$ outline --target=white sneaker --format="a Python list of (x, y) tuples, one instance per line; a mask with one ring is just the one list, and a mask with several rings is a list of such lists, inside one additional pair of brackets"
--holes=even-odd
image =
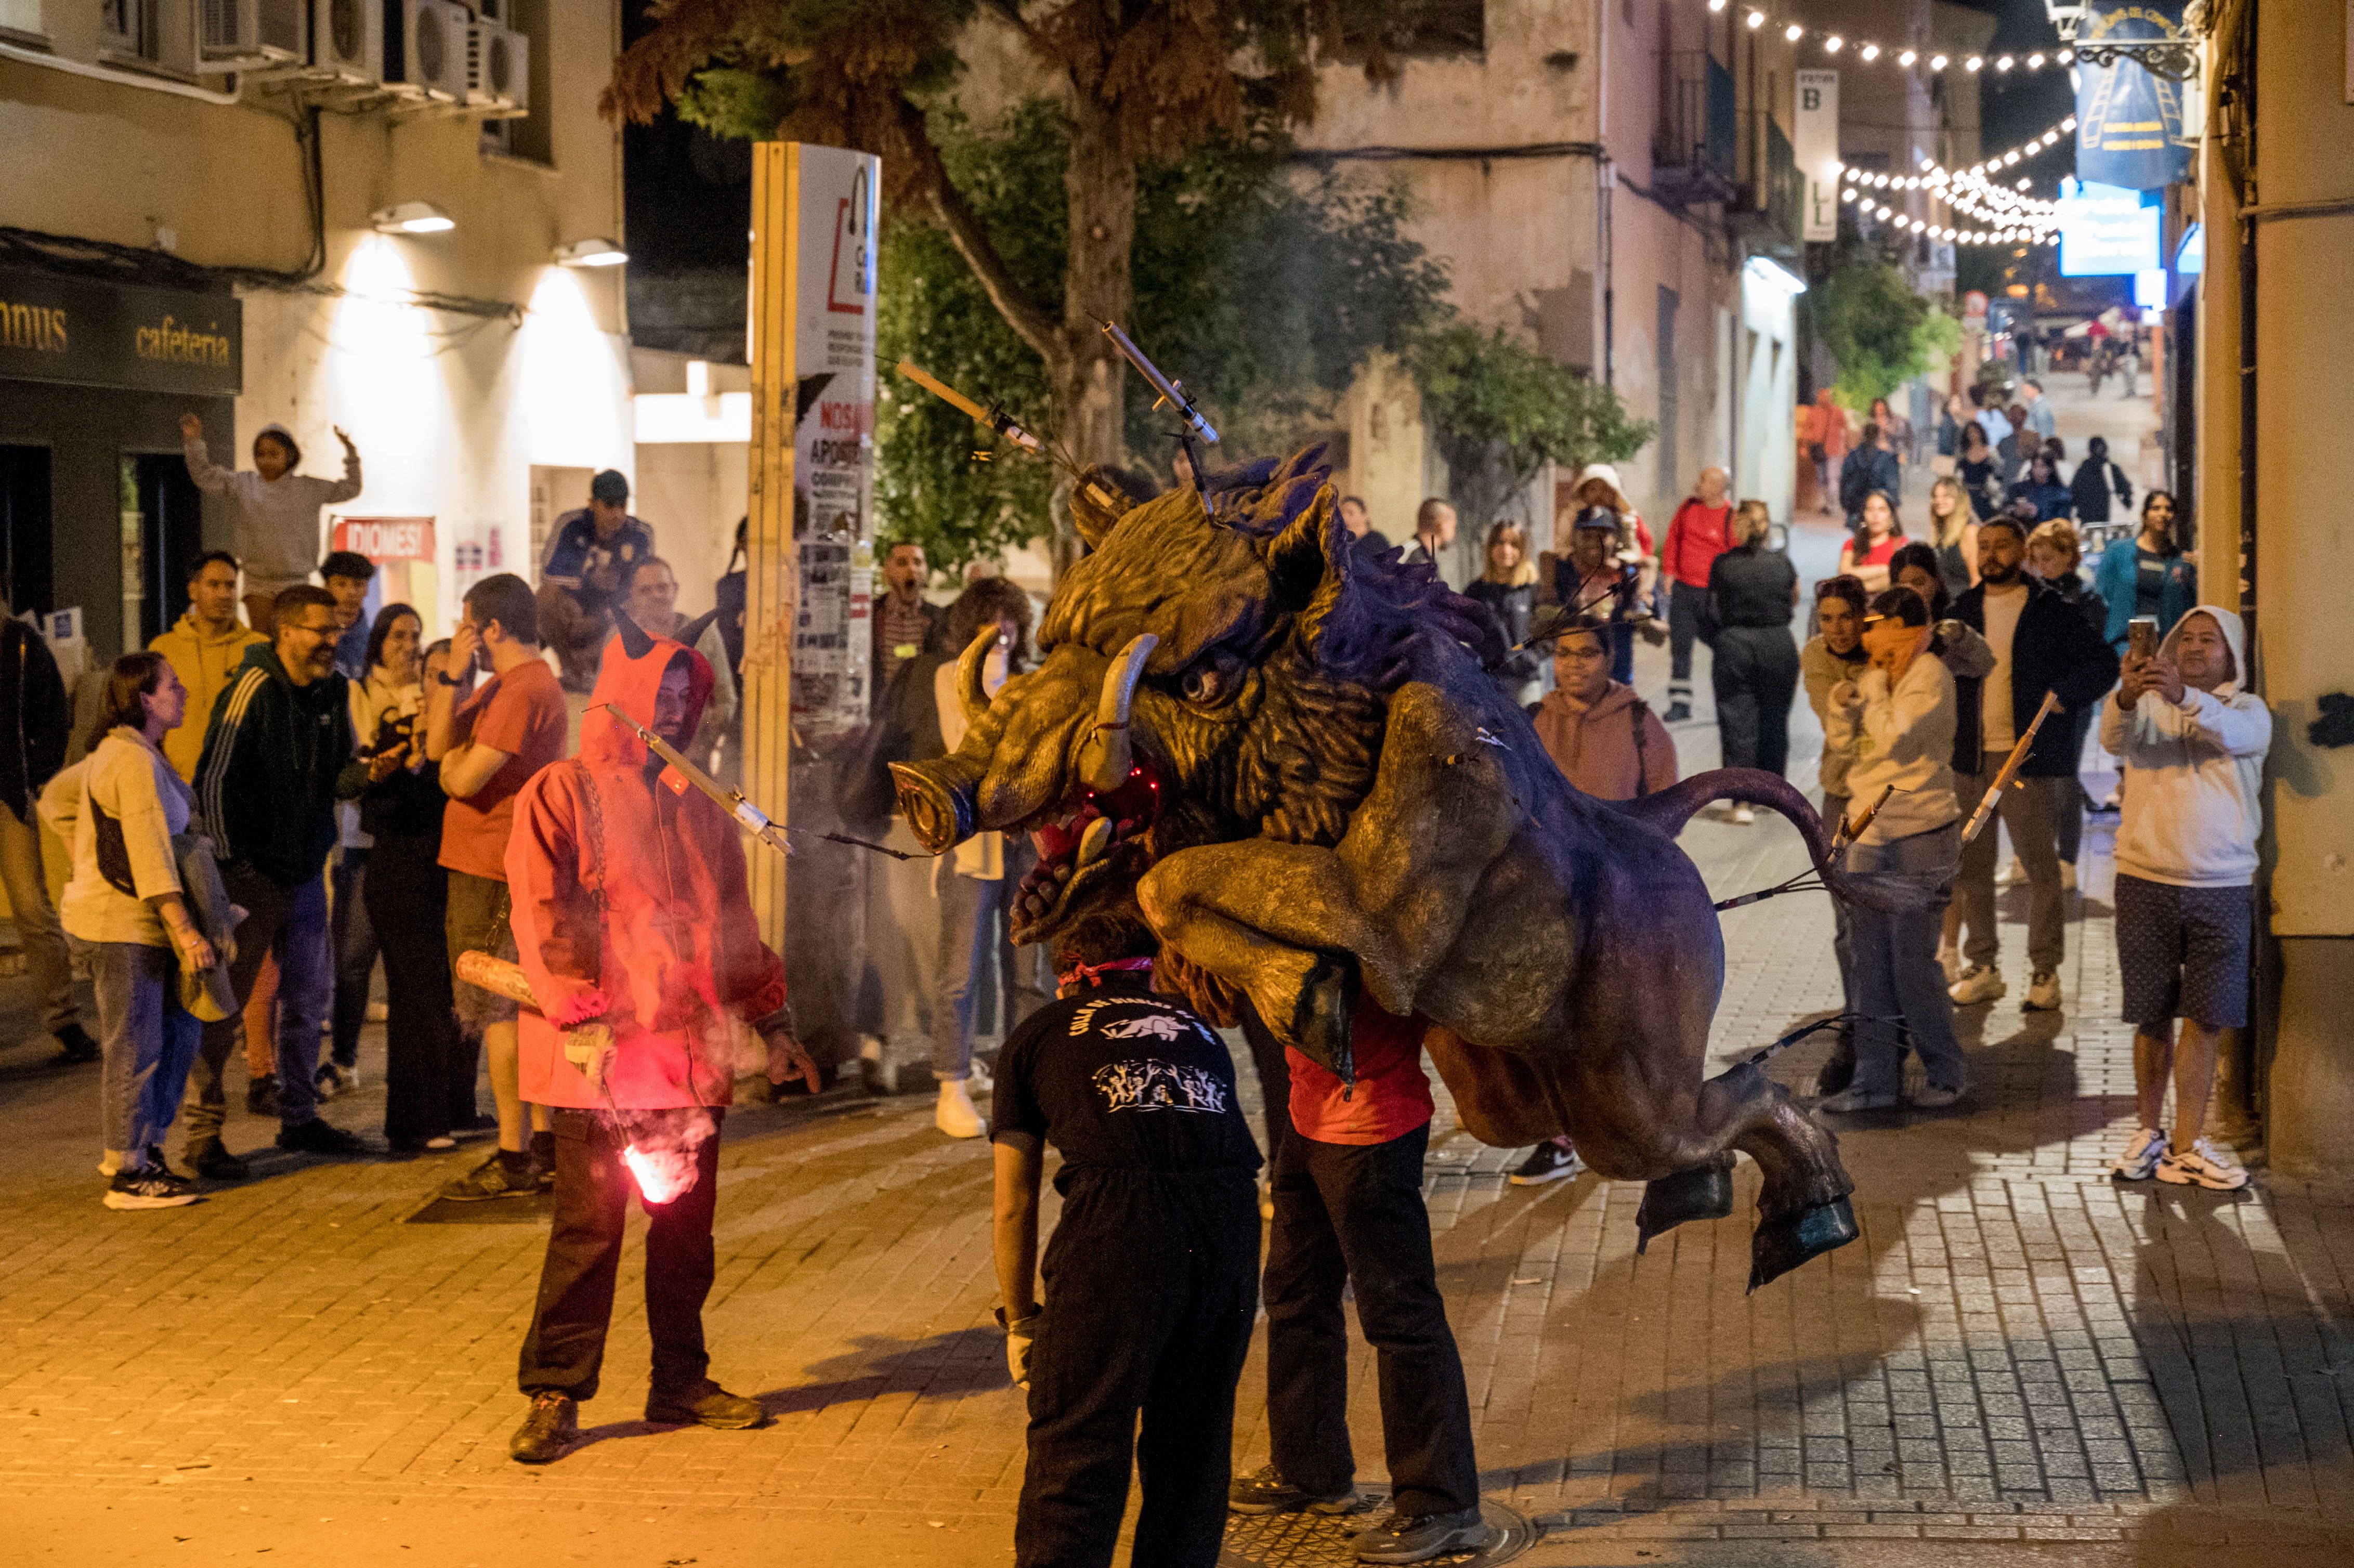
[(1963, 968), (1958, 947), (1953, 944), (1941, 944), (1937, 950), (1936, 960), (1945, 980), (1949, 988), (1961, 978)]
[(2207, 1139), (2201, 1137), (2187, 1152), (2167, 1154), (2158, 1164), (2156, 1175), (2160, 1181), (2180, 1185), (2194, 1184), (2210, 1190), (2231, 1191), (2243, 1187), (2249, 1179), (2246, 1170), (2227, 1163)]
[(2065, 892), (2073, 893), (2078, 891), (2079, 886), (2077, 866), (2073, 863), (2062, 861), (2060, 864), (2061, 884)]
[(1752, 807), (1745, 802), (1734, 804), (1732, 810), (1730, 821), (1736, 825), (1746, 825), (1754, 823), (1756, 817)]
[(2167, 1136), (2159, 1129), (2143, 1128), (2137, 1133), (2134, 1142), (2112, 1162), (2111, 1172), (2117, 1179), (2128, 1181), (2145, 1181), (2152, 1178), (2168, 1150)]
[(984, 1125), (970, 1099), (965, 1081), (949, 1080), (940, 1084), (935, 1120), (938, 1129), (953, 1139), (979, 1138), (984, 1129)]
[(1998, 1000), (2007, 994), (2007, 986), (1998, 969), (1990, 965), (1971, 965), (1949, 988), (1949, 996), (1956, 1005), (1968, 1006)]
[(1994, 880), (1996, 887), (2003, 887), (2025, 885), (2029, 879), (2020, 857), (2014, 856), (2006, 866), (1998, 873)]
[(2061, 993), (2056, 973), (2040, 970), (2033, 973), (2022, 1007), (2023, 1012), (2057, 1012), (2062, 1006)]

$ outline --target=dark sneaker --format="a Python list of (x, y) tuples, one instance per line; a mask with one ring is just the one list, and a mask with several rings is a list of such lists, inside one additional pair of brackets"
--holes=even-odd
[(62, 1064), (83, 1064), (99, 1060), (102, 1053), (99, 1043), (77, 1022), (68, 1024), (53, 1035), (58, 1047), (56, 1060)]
[(1509, 1180), (1514, 1185), (1533, 1186), (1576, 1176), (1585, 1168), (1573, 1148), (1564, 1148), (1558, 1142), (1549, 1140), (1538, 1145), (1522, 1163), (1511, 1173)]
[(185, 1206), (197, 1202), (197, 1196), (185, 1182), (164, 1171), (146, 1169), (133, 1170), (126, 1168), (116, 1172), (102, 1200), (105, 1207), (116, 1210), (146, 1210)]
[(160, 1172), (175, 1180), (184, 1182), (188, 1180), (171, 1169), (161, 1146), (150, 1145), (146, 1150), (146, 1163), (148, 1171)]
[(510, 1168), (501, 1154), (494, 1153), (489, 1160), (466, 1175), (444, 1185), (440, 1196), (460, 1202), (534, 1196), (538, 1190), (536, 1180), (527, 1163), (519, 1170)]
[(278, 1117), (281, 1113), (276, 1076), (271, 1073), (249, 1081), (246, 1104), (249, 1113), (257, 1116)]
[(228, 1152), (217, 1136), (196, 1139), (186, 1152), (186, 1161), (198, 1176), (208, 1181), (232, 1182), (249, 1179), (249, 1168), (244, 1160)]
[(531, 1170), (534, 1192), (551, 1194), (555, 1189), (557, 1157), (555, 1139), (552, 1133), (533, 1133), (530, 1146)]
[(320, 1117), (296, 1126), (281, 1129), (276, 1138), (276, 1147), (286, 1150), (335, 1156), (349, 1156), (366, 1153), (366, 1147), (363, 1140), (353, 1133), (335, 1128)]
[(1476, 1508), (1451, 1512), (1418, 1515), (1393, 1512), (1377, 1524), (1357, 1535), (1351, 1547), (1359, 1562), (1387, 1564), (1416, 1563), (1442, 1554), (1476, 1550), (1485, 1544), (1488, 1532)]
[(730, 1393), (707, 1377), (693, 1388), (670, 1392), (652, 1390), (643, 1414), (648, 1422), (682, 1425), (696, 1425), (717, 1429), (743, 1429), (762, 1425), (768, 1417), (765, 1409), (756, 1400)]
[(323, 1102), (355, 1091), (361, 1086), (357, 1066), (344, 1066), (331, 1061), (321, 1065), (314, 1077), (314, 1088), (318, 1098)]
[(578, 1404), (569, 1396), (557, 1393), (542, 1393), (535, 1397), (528, 1416), (509, 1440), (510, 1457), (516, 1462), (534, 1465), (550, 1463), (567, 1451), (578, 1436)]
[(1352, 1488), (1329, 1495), (1313, 1494), (1285, 1480), (1270, 1464), (1246, 1477), (1237, 1477), (1230, 1483), (1228, 1510), (1238, 1514), (1255, 1515), (1307, 1511), (1325, 1515), (1343, 1515), (1363, 1510), (1371, 1503)]
[(1691, 709), (1687, 703), (1678, 701), (1671, 704), (1662, 716), (1663, 722), (1670, 724), (1687, 722), (1692, 717)]

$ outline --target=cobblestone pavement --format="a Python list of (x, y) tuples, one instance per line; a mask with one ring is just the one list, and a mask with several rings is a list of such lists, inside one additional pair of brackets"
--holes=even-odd
[[(2104, 1160), (2131, 1122), (2130, 1034), (2113, 1016), (2116, 989), (2105, 861), (2093, 859), (2071, 928), (2065, 1013), (2021, 1016), (2013, 999), (1963, 1014), (1975, 1091), (1951, 1112), (1850, 1118), (1840, 1128), (1863, 1239), (1747, 1296), (1750, 1167), (1734, 1218), (1681, 1229), (1635, 1256), (1636, 1186), (1591, 1177), (1529, 1191), (1504, 1182), (1512, 1159), (1439, 1124), (1426, 1178), (1443, 1278), (1468, 1367), (1488, 1495), (1537, 1519), (1546, 1534), (1523, 1563), (1893, 1563), (1909, 1541), (1960, 1560), (2067, 1551), (2073, 1562), (2354, 1562), (2354, 1356), (2345, 1270), (2354, 1260), (2354, 1210), (2342, 1196), (2262, 1184), (2241, 1195), (2110, 1182)], [(584, 1412), (590, 1441), (544, 1472), (509, 1464), (503, 1444), (522, 1411), (512, 1380), (545, 1234), (539, 1224), (408, 1224), (439, 1184), (479, 1155), (329, 1164), (264, 1152), (255, 1181), (186, 1211), (121, 1215), (101, 1208), (90, 1129), (95, 1069), (51, 1069), (40, 1040), (0, 1050), (0, 1177), (11, 1200), (0, 1284), (0, 1510), (18, 1561), (72, 1564), (153, 1552), (173, 1561), (506, 1563), (1003, 1563), (1021, 1469), (1022, 1418), (990, 1319), (986, 1147), (933, 1132), (927, 1100), (840, 1097), (740, 1110), (728, 1123), (710, 1333), (721, 1378), (766, 1402), (776, 1422), (755, 1434), (655, 1429), (639, 1422), (646, 1352), (635, 1247), (627, 1255), (604, 1394)], [(1836, 1003), (1827, 906), (1818, 895), (1771, 901), (1726, 918), (1729, 975), (1714, 1046), (1741, 1053)], [(1685, 840), (1722, 894), (1764, 885), (1798, 865), (1794, 833), (1702, 819)], [(1353, 1426), (1367, 1480), (1382, 1476), (1369, 1352), (1361, 1352)], [(1246, 1375), (1237, 1464), (1266, 1458), (1258, 1362)], [(374, 1130), (382, 1047), (370, 1031), (366, 1092), (330, 1107), (334, 1120)], [(1808, 1083), (1822, 1048), (1797, 1047), (1773, 1071)], [(0, 988), (13, 1037), (32, 1027), (19, 985)], [(270, 1126), (237, 1113), (232, 1147), (266, 1146)], [(1712, 760), (1698, 726), (1681, 731), (1688, 768)], [(2013, 988), (2024, 984), (2022, 930), (2005, 939)]]

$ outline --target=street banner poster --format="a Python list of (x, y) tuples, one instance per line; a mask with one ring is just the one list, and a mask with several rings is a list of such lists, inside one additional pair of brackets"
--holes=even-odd
[(793, 389), (792, 479), (795, 535), (801, 579), (790, 663), (794, 723), (821, 733), (863, 726), (869, 711), (874, 520), (873, 487), (876, 334), (877, 205), (880, 163), (875, 155), (797, 143), (789, 148), (793, 175)]
[(2180, 5), (2113, 0), (2093, 0), (2078, 27), (2077, 175), (2085, 182), (2132, 190), (2155, 190), (2188, 178), (2192, 147), (2184, 127), (2184, 84), (2159, 77), (2129, 58), (2105, 67), (2084, 60), (2080, 51), (2090, 45), (2177, 38), (2181, 33)]
[(1797, 108), (1793, 153), (1804, 183), (1803, 241), (1832, 241), (1838, 238), (1840, 145), (1839, 137), (1839, 74), (1836, 70), (1801, 69), (1795, 75)]

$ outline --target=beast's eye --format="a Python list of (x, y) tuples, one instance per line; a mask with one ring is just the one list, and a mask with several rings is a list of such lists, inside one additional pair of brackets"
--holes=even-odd
[(1224, 650), (1210, 650), (1195, 660), (1180, 676), (1180, 687), (1187, 700), (1200, 705), (1215, 705), (1230, 698), (1239, 687), (1242, 673), (1242, 660)]

